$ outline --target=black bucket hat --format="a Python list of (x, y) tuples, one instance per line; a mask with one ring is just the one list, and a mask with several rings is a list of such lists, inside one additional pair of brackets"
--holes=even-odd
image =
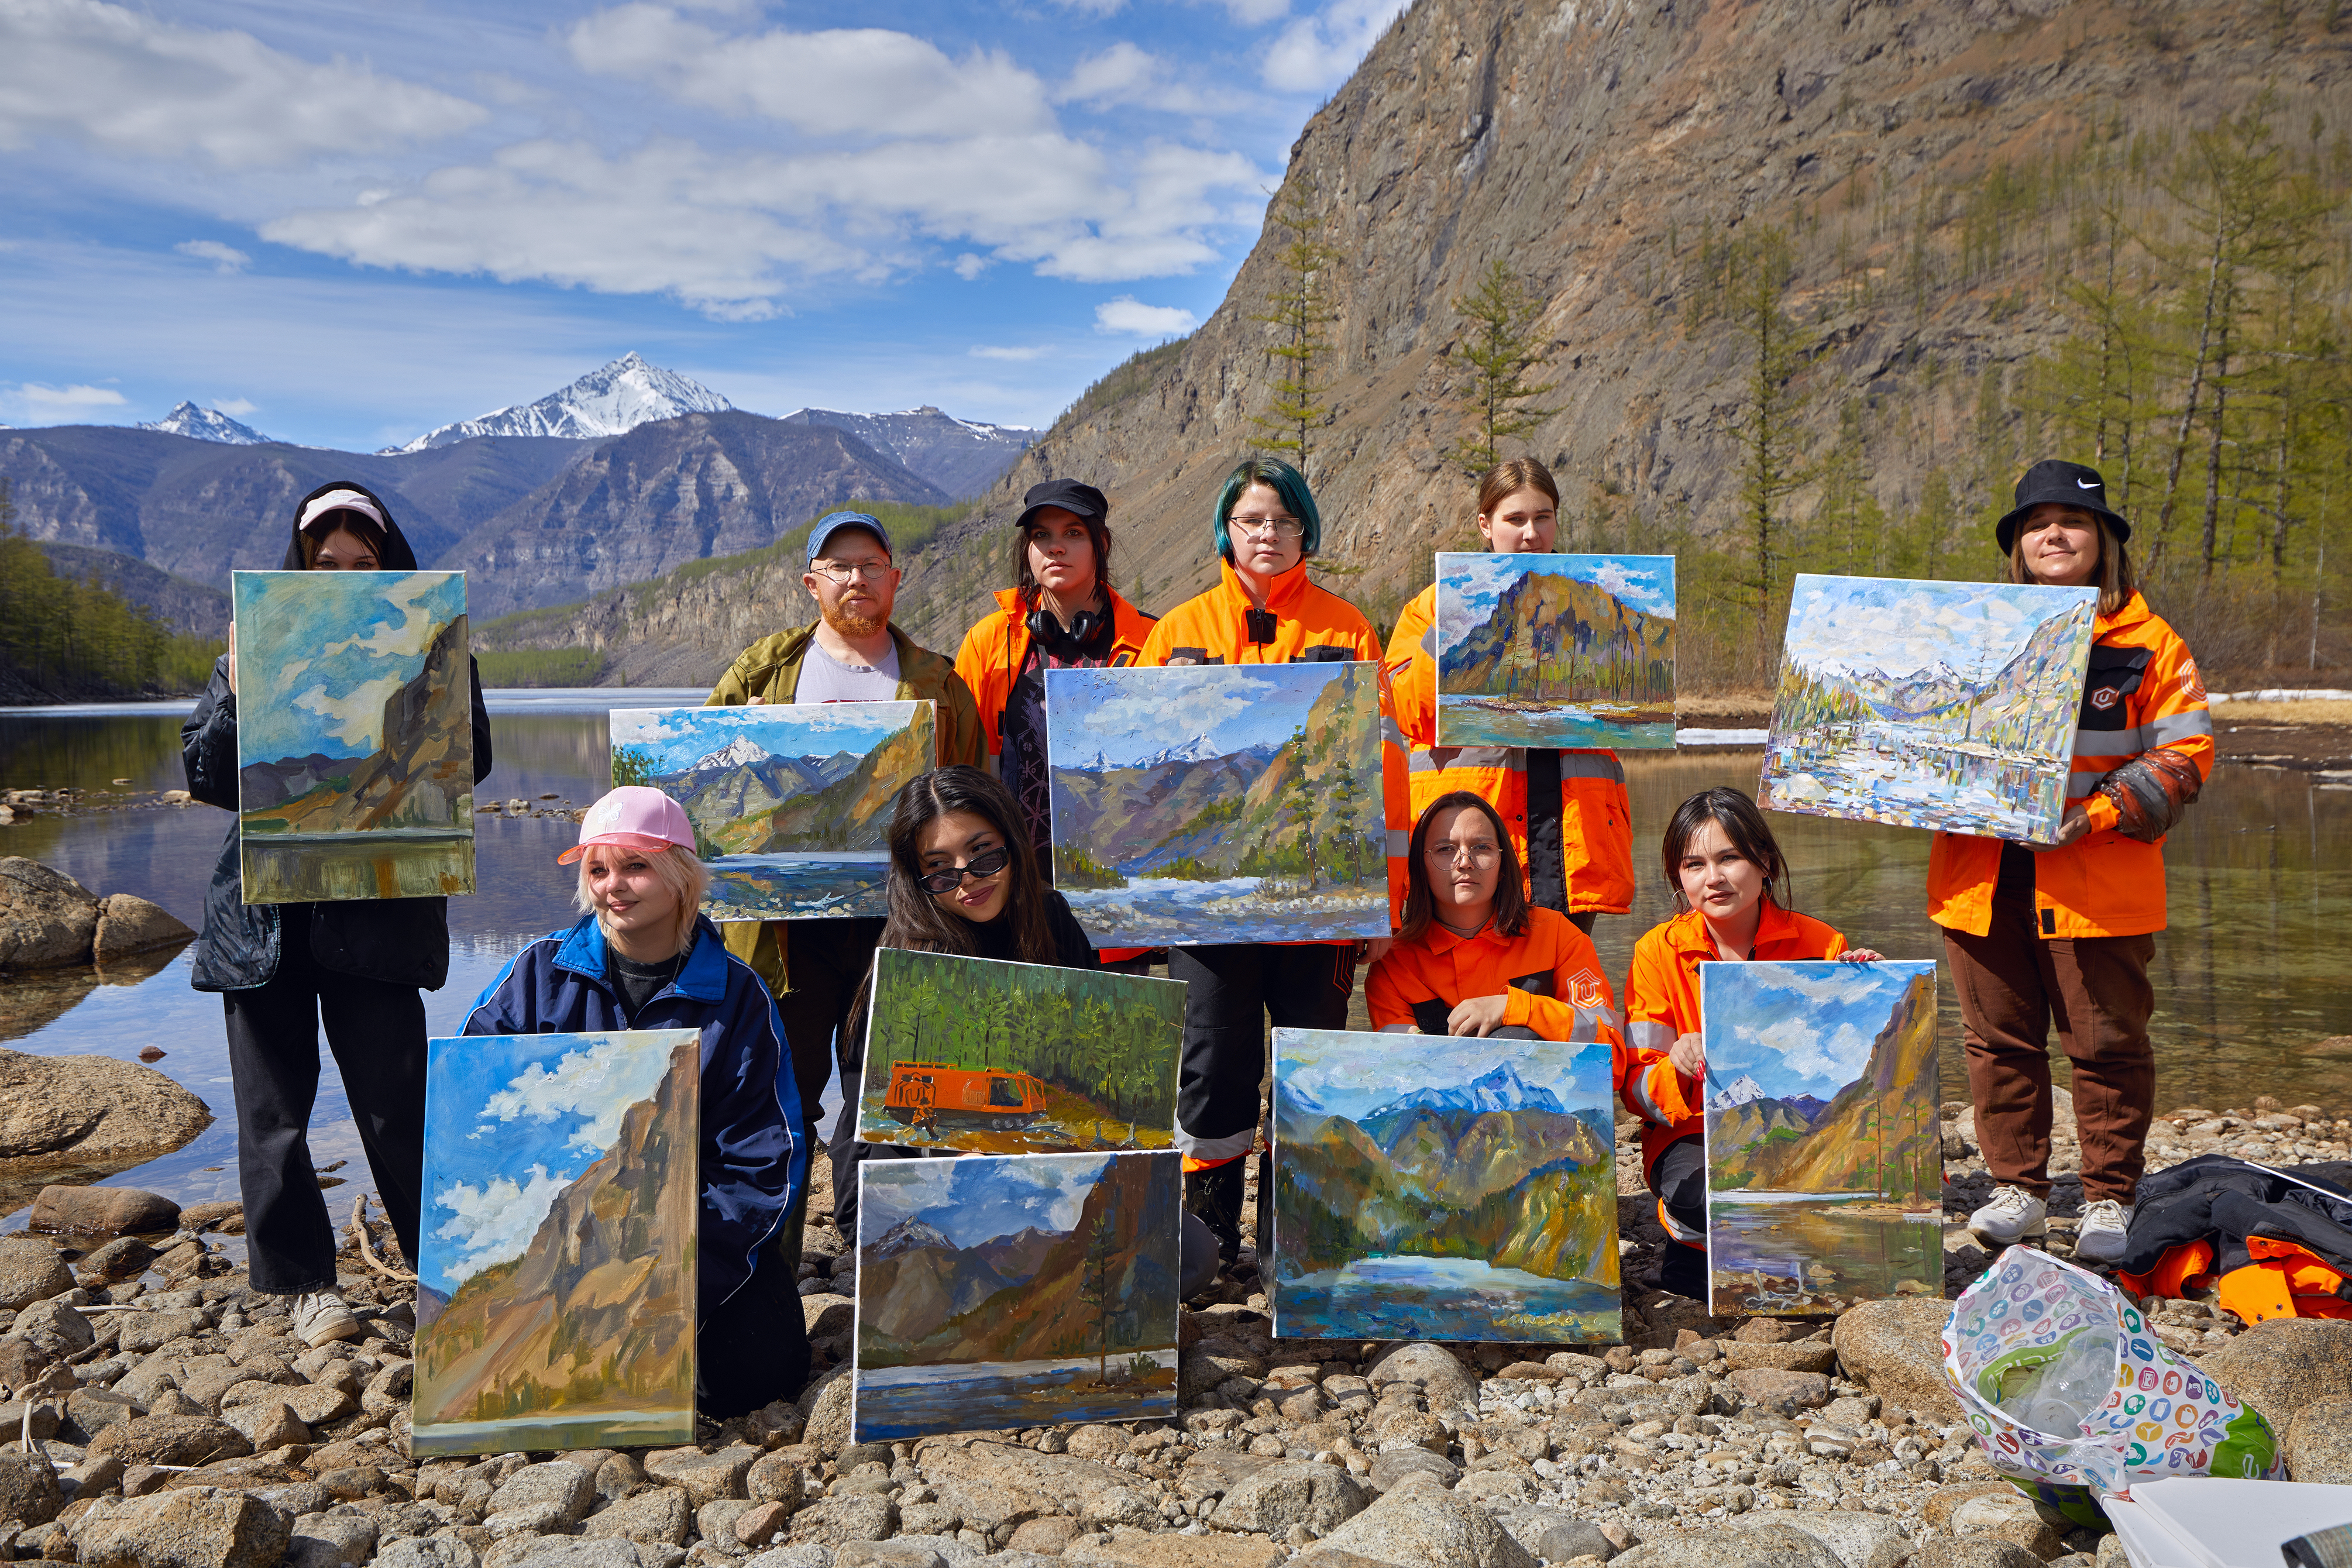
[(1063, 479), (1045, 480), (1028, 489), (1024, 498), (1024, 509), (1015, 520), (1015, 529), (1024, 529), (1037, 511), (1048, 507), (1060, 508), (1091, 522), (1103, 522), (1108, 511), (1108, 501), (1098, 489), (1075, 480)]
[(2095, 468), (2059, 459), (2044, 459), (2031, 466), (2015, 488), (2013, 508), (1996, 523), (1996, 541), (2004, 556), (2011, 552), (2018, 523), (2038, 504), (2063, 504), (2092, 512), (2106, 520), (2119, 542), (2129, 540), (2131, 523), (2106, 505), (2103, 476)]

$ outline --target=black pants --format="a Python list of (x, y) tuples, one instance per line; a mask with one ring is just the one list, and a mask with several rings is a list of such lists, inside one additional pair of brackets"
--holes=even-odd
[[(761, 1249), (759, 1264), (751, 1278), (728, 1300), (700, 1316), (697, 1327), (696, 1406), (702, 1414), (719, 1421), (756, 1410), (774, 1401), (797, 1395), (806, 1380), (812, 1354), (791, 1256), (797, 1258), (801, 1213), (787, 1214), (776, 1239)], [(778, 1245), (788, 1236), (792, 1245), (787, 1248)]]
[[(855, 1130), (866, 1040), (850, 1038), (845, 1029), (860, 987), (868, 973), (884, 921), (876, 918), (791, 921), (786, 956), (789, 990), (775, 1000), (787, 1038), (812, 1148), (829, 1147), (835, 1194), (834, 1223), (854, 1245), (856, 1200)], [(818, 1131), (819, 1100), (827, 1078), (837, 1065), (845, 1101), (828, 1143)]]
[[(1704, 1238), (1707, 1227), (1706, 1175), (1702, 1138), (1693, 1135), (1677, 1139), (1662, 1152), (1652, 1172), (1653, 1187), (1677, 1227)], [(1662, 1285), (1666, 1290), (1703, 1301), (1709, 1300), (1707, 1255), (1703, 1239), (1691, 1243), (1670, 1236), (1662, 1261)]]
[(281, 905), (281, 952), (277, 973), (262, 987), (223, 994), (236, 1119), (238, 1165), (253, 1289), (288, 1296), (335, 1287), (335, 1233), (313, 1169), (307, 1137), (320, 1077), (319, 1032), (321, 1020), (341, 1077), (373, 1177), (409, 1267), (418, 1259), (426, 1059), (425, 1009), (417, 988), (326, 971), (311, 956), (308, 908)]
[(1178, 1102), (1181, 1145), (1194, 1158), (1214, 1162), (1247, 1152), (1260, 1119), (1259, 1086), (1265, 1071), (1265, 1020), (1277, 1026), (1344, 1030), (1357, 963), (1354, 944), (1246, 944), (1171, 948), (1169, 975), (1188, 984)]

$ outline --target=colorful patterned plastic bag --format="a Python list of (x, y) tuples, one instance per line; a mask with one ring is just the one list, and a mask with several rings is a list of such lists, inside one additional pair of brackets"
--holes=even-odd
[[(2053, 1504), (2074, 1488), (2095, 1495), (2125, 1491), (2134, 1481), (2192, 1474), (2282, 1479), (2275, 1434), (2265, 1418), (2159, 1342), (2132, 1300), (2097, 1276), (2027, 1247), (2008, 1247), (1989, 1272), (1960, 1297), (1942, 1335), (1947, 1375), (1993, 1468)], [(2035, 1399), (2040, 1371), (2074, 1354), (2078, 1362), (2102, 1337), (2112, 1338), (2112, 1385), (2070, 1431), (2044, 1431), (2018, 1419), (2022, 1411), (2056, 1406)]]

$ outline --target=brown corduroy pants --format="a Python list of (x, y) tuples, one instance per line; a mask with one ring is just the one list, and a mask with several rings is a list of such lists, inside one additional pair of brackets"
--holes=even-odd
[(1963, 1017), (1966, 1056), (1978, 1138), (1994, 1180), (2046, 1198), (2053, 1105), (2047, 1039), (2052, 1023), (2073, 1068), (2073, 1101), (2081, 1142), (2084, 1200), (2133, 1203), (2154, 1108), (2154, 1064), (2147, 1027), (2154, 1005), (2147, 968), (2155, 946), (2149, 935), (2053, 940), (2037, 935), (2032, 894), (1995, 896), (1989, 932), (1981, 937), (1947, 930), (1944, 935)]

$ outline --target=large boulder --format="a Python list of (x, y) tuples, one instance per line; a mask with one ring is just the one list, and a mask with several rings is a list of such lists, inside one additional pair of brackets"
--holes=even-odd
[(1299, 1562), (1307, 1563), (1315, 1555), (1344, 1553), (1402, 1568), (1537, 1568), (1537, 1559), (1486, 1510), (1427, 1482), (1419, 1480), (1391, 1492), (1337, 1529)]
[(1430, 1412), (1449, 1413), (1457, 1408), (1476, 1409), (1479, 1400), (1477, 1378), (1444, 1347), (1424, 1342), (1398, 1344), (1377, 1359), (1365, 1375), (1376, 1391), (1397, 1382), (1415, 1384), (1423, 1388)]
[(1801, 1531), (1830, 1549), (1847, 1568), (1900, 1568), (1912, 1554), (1915, 1547), (1895, 1519), (1869, 1513), (1786, 1510), (1768, 1514), (1745, 1514), (1726, 1521), (1730, 1528), (1754, 1530), (1773, 1523)]
[(1741, 1526), (1722, 1526), (1683, 1531), (1644, 1542), (1612, 1559), (1612, 1568), (1849, 1568), (1836, 1552), (1811, 1533), (1778, 1521), (1761, 1521)]
[(1366, 1507), (1365, 1492), (1345, 1470), (1334, 1465), (1283, 1460), (1259, 1468), (1228, 1490), (1213, 1513), (1213, 1525), (1222, 1531), (1264, 1534), (1280, 1541), (1296, 1526), (1304, 1525), (1317, 1537), (1324, 1537)]
[(916, 1462), (941, 1501), (958, 1511), (968, 1526), (988, 1531), (1034, 1518), (1064, 1516), (1082, 1520), (1090, 1530), (1104, 1530), (1121, 1523), (1150, 1529), (1161, 1523), (1156, 1498), (1146, 1493), (1149, 1483), (1129, 1471), (1067, 1455), (1047, 1455), (976, 1435), (926, 1439), (916, 1447)]
[(48, 1185), (39, 1193), (27, 1221), (27, 1229), (43, 1233), (121, 1236), (135, 1233), (148, 1234), (175, 1230), (182, 1214), (178, 1204), (157, 1194), (127, 1187)]
[(1841, 1313), (1834, 1324), (1832, 1342), (1847, 1375), (1887, 1400), (1942, 1424), (1954, 1424), (1965, 1418), (1944, 1373), (1941, 1334), (1951, 1315), (1951, 1303), (1937, 1298), (1905, 1298), (1860, 1303)]
[(2304, 1405), (2294, 1415), (2284, 1433), (2284, 1450), (2290, 1478), (2296, 1482), (2352, 1485), (2352, 1395), (2336, 1395)]
[(2285, 1433), (2305, 1406), (2352, 1393), (2352, 1320), (2275, 1319), (2258, 1324), (2202, 1362), (2202, 1369), (2244, 1403), (2266, 1417), (2277, 1432)]
[(36, 1301), (72, 1290), (76, 1286), (70, 1271), (49, 1243), (36, 1238), (18, 1237), (0, 1238), (0, 1309), (18, 1310)]
[(11, 1521), (21, 1527), (45, 1523), (56, 1517), (65, 1501), (56, 1473), (47, 1464), (27, 1457), (0, 1456), (0, 1523)]
[(163, 1074), (141, 1064), (87, 1055), (48, 1057), (0, 1049), (0, 1159), (69, 1155), (82, 1161), (103, 1161), (175, 1151), (207, 1128), (214, 1119), (205, 1102)]
[(136, 953), (192, 942), (198, 933), (161, 907), (135, 895), (118, 893), (100, 899), (91, 955), (94, 962), (102, 964)]
[(126, 1464), (200, 1466), (220, 1459), (248, 1457), (253, 1451), (250, 1442), (237, 1429), (210, 1416), (200, 1415), (152, 1415), (110, 1425), (94, 1438), (87, 1451), (89, 1455), (111, 1454)]
[(0, 857), (0, 969), (30, 969), (89, 963), (100, 916), (100, 900), (70, 877), (24, 857)]
[(274, 1568), (288, 1551), (293, 1521), (285, 1513), (246, 1493), (196, 1485), (127, 1500), (102, 1499), (76, 1524), (72, 1538), (82, 1568)]

